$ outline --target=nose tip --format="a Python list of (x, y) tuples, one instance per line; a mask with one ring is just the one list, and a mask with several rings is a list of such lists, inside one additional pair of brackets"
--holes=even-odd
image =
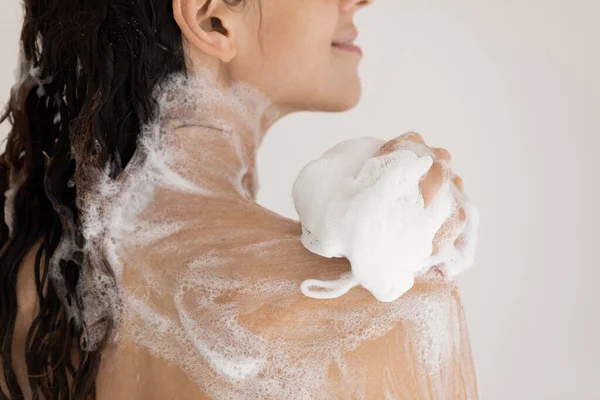
[(365, 7), (373, 2), (373, 0), (342, 0), (342, 6), (343, 10), (347, 12), (352, 11), (356, 11), (361, 8)]

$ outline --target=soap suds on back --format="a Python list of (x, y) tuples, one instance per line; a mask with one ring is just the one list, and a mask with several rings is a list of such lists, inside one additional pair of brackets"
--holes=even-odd
[[(105, 297), (83, 296), (90, 311), (83, 317), (88, 327), (109, 310), (114, 315), (119, 334), (133, 338), (136, 344), (182, 369), (211, 398), (250, 399), (326, 399), (340, 393), (365, 398), (370, 371), (348, 362), (347, 355), (367, 342), (384, 336), (400, 325), (407, 329), (408, 348), (414, 349), (415, 363), (421, 369), (417, 381), (420, 386), (444, 378), (440, 369), (457, 351), (452, 342), (465, 327), (447, 323), (460, 317), (449, 288), (428, 291), (427, 295), (409, 292), (396, 302), (356, 301), (338, 308), (297, 306), (301, 280), (279, 273), (287, 267), (302, 272), (304, 258), (294, 253), (301, 245), (301, 236), (277, 235), (266, 228), (249, 224), (233, 231), (224, 220), (238, 210), (225, 207), (243, 207), (249, 196), (242, 177), (253, 165), (253, 156), (247, 153), (248, 140), (255, 146), (261, 137), (239, 138), (233, 129), (235, 125), (222, 110), (232, 110), (239, 122), (257, 132), (261, 122), (256, 118), (270, 104), (261, 94), (241, 84), (221, 91), (207, 76), (189, 79), (175, 76), (159, 87), (155, 93), (159, 106), (157, 117), (142, 129), (137, 153), (118, 181), (110, 180), (106, 171), (98, 171), (96, 176), (76, 176), (78, 187), (92, 187), (77, 200), (91, 258), (104, 254), (109, 259), (116, 278), (116, 286), (105, 279), (101, 271), (91, 273), (82, 280), (78, 289), (83, 293), (105, 292)], [(379, 147), (372, 141), (367, 148), (349, 148), (337, 150), (356, 152), (356, 157), (368, 157)], [(238, 155), (234, 165), (221, 159), (214, 149), (219, 146)], [(205, 215), (202, 204), (223, 207), (221, 215)], [(272, 276), (258, 276), (252, 268), (267, 264), (273, 271)], [(339, 372), (342, 382), (331, 382), (328, 377), (332, 366)], [(202, 123), (222, 127), (219, 132), (201, 129)], [(238, 195), (237, 201), (224, 196), (232, 188)], [(396, 388), (389, 387), (387, 398), (393, 398)], [(265, 316), (282, 316), (266, 323)], [(92, 348), (96, 336), (90, 334), (88, 339)], [(316, 260), (306, 256), (306, 267)], [(271, 212), (264, 211), (265, 218), (275, 218)], [(123, 336), (111, 338), (119, 345)], [(163, 207), (153, 207), (159, 198)]]

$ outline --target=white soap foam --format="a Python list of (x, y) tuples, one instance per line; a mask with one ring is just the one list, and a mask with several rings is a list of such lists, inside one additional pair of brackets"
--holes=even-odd
[[(249, 329), (240, 320), (255, 307), (270, 306), (276, 311), (294, 306), (289, 300), (297, 291), (296, 282), (279, 279), (259, 279), (222, 277), (222, 267), (234, 261), (229, 255), (239, 250), (246, 252), (247, 248), (212, 251), (210, 255), (192, 260), (179, 274), (173, 299), (177, 313), (173, 315), (151, 307), (139, 293), (127, 298), (129, 313), (136, 318), (126, 322), (132, 324), (136, 342), (148, 348), (155, 354), (183, 368), (211, 397), (241, 399), (249, 398), (322, 399), (331, 398), (338, 391), (328, 379), (328, 370), (332, 364), (338, 367), (346, 382), (355, 382), (368, 379), (368, 371), (350, 367), (344, 357), (365, 342), (385, 335), (401, 321), (413, 326), (409, 339), (415, 348), (416, 360), (423, 381), (438, 374), (440, 363), (447, 359), (453, 349), (451, 338), (460, 336), (458, 329), (447, 331), (447, 320), (457, 318), (450, 293), (435, 292), (424, 295), (408, 294), (397, 302), (380, 304), (362, 303), (343, 311), (322, 309), (296, 309), (298, 325), (268, 329), (266, 337)], [(246, 295), (255, 300), (249, 303)], [(160, 281), (160, 277), (148, 278)]]
[[(470, 267), (473, 263), (476, 244), (475, 235), (478, 223), (477, 210), (451, 181), (446, 181), (426, 209), (418, 184), (433, 164), (432, 154), (424, 145), (412, 142), (409, 147), (383, 155), (375, 155), (384, 142), (379, 139), (364, 137), (345, 141), (333, 147), (301, 170), (294, 184), (292, 194), (296, 210), (303, 227), (302, 242), (307, 249), (325, 257), (347, 257), (352, 264), (352, 274), (343, 276), (337, 281), (328, 282), (312, 279), (303, 282), (301, 289), (306, 296), (317, 298), (336, 298), (358, 284), (369, 290), (378, 300), (387, 302), (396, 300), (414, 285), (414, 277), (428, 271), (432, 266), (443, 265), (443, 271), (452, 276)], [(458, 212), (458, 206), (464, 206), (468, 223), (462, 233), (466, 239), (464, 248), (456, 249), (454, 242), (461, 232), (457, 227), (448, 230), (454, 234), (442, 236), (436, 243), (440, 249), (437, 255), (432, 256), (435, 235), (447, 219)], [(448, 167), (445, 161), (441, 161), (444, 168)]]
[[(251, 225), (228, 231), (218, 241), (210, 227), (205, 234), (168, 240), (173, 235), (203, 225), (202, 214), (194, 215), (192, 220), (174, 218), (144, 219), (157, 193), (170, 193), (175, 204), (183, 197), (221, 198), (223, 189), (213, 180), (226, 181), (244, 198), (247, 194), (241, 180), (244, 172), (252, 168), (253, 156), (247, 153), (248, 144), (235, 132), (240, 123), (256, 135), (250, 138), (250, 148), (259, 144), (259, 118), (268, 103), (257, 91), (240, 84), (222, 91), (206, 77), (188, 80), (175, 76), (155, 91), (159, 106), (157, 117), (143, 128), (137, 152), (121, 177), (115, 181), (109, 178), (108, 171), (83, 170), (74, 178), (80, 194), (77, 200), (87, 241), (86, 248), (93, 260), (108, 259), (115, 275), (112, 281), (103, 270), (86, 272), (77, 289), (86, 305), (82, 318), (86, 326), (92, 325), (110, 310), (120, 331), (154, 354), (178, 366), (209, 396), (214, 398), (325, 399), (337, 396), (365, 398), (370, 371), (347, 360), (347, 354), (366, 342), (382, 337), (401, 324), (408, 332), (408, 346), (413, 347), (420, 374), (416, 377), (417, 385), (426, 389), (432, 380), (442, 380), (440, 369), (457, 351), (453, 343), (465, 329), (460, 323), (448, 325), (448, 321), (459, 321), (459, 312), (447, 286), (442, 290), (429, 290), (426, 295), (409, 292), (396, 302), (359, 301), (337, 308), (297, 306), (298, 279), (280, 277), (260, 278), (231, 267), (290, 261), (299, 271), (304, 267), (291, 250), (299, 249), (301, 237), (265, 237), (265, 231)], [(383, 144), (378, 139), (364, 139), (360, 147), (342, 143), (331, 155), (351, 153), (363, 163), (343, 158), (344, 168), (330, 171), (361, 173), (364, 162)], [(361, 186), (347, 186), (348, 193), (327, 193), (332, 196), (349, 195), (352, 212), (361, 213), (360, 204), (371, 200)], [(324, 236), (322, 247), (328, 255), (343, 256), (343, 245), (330, 249), (328, 242), (337, 245), (335, 238)], [(249, 323), (244, 319), (253, 313), (282, 316), (264, 327), (259, 319)], [(341, 174), (334, 179), (326, 175), (323, 182), (312, 182), (324, 195), (326, 186), (348, 178)], [(124, 268), (137, 276), (135, 288), (123, 289)], [(236, 166), (219, 157), (219, 151), (230, 151), (237, 156)], [(103, 336), (92, 331), (86, 338), (90, 349)], [(338, 371), (341, 382), (332, 382), (328, 377), (332, 367)], [(190, 254), (190, 249), (205, 248), (211, 244), (216, 245), (204, 254)], [(385, 165), (372, 167), (381, 173), (381, 184), (387, 178)], [(202, 124), (223, 127), (216, 133), (202, 128)], [(332, 210), (326, 221), (336, 221), (340, 211)], [(66, 255), (73, 250), (65, 245), (57, 253)], [(139, 247), (145, 251), (129, 253), (127, 247)], [(373, 174), (367, 174), (362, 185), (367, 185)], [(273, 214), (265, 210), (265, 218), (274, 218)], [(58, 288), (66, 289), (56, 276)], [(322, 206), (328, 202), (317, 196)], [(120, 336), (112, 339), (119, 345)]]
[[(84, 143), (76, 143), (71, 151), (79, 167), (68, 185), (77, 187), (76, 205), (80, 212), (81, 230), (87, 244), (81, 249), (73, 243), (78, 233), (73, 222), (74, 217), (69, 210), (62, 210), (67, 228), (50, 262), (50, 274), (58, 295), (66, 300), (69, 292), (60, 263), (73, 259), (74, 252), (83, 251), (87, 261), (98, 266), (109, 262), (110, 268), (84, 269), (80, 272), (75, 299), (66, 307), (76, 326), (86, 330), (85, 340), (87, 349), (96, 349), (103, 337), (106, 329), (102, 321), (110, 315), (117, 327), (122, 324), (122, 263), (118, 256), (120, 249), (128, 245), (145, 245), (174, 233), (183, 227), (181, 223), (174, 221), (146, 224), (138, 218), (153, 198), (157, 188), (166, 188), (173, 191), (201, 196), (219, 196), (222, 188), (195, 178), (196, 171), (216, 165), (205, 158), (191, 158), (187, 146), (200, 148), (225, 142), (243, 162), (239, 170), (224, 162), (220, 166), (209, 171), (214, 177), (230, 176), (231, 184), (242, 195), (249, 197), (241, 180), (250, 163), (241, 138), (234, 132), (241, 124), (250, 127), (249, 132), (255, 133), (263, 122), (258, 118), (270, 104), (261, 93), (242, 84), (236, 84), (224, 90), (208, 75), (189, 77), (182, 74), (173, 74), (155, 88), (153, 95), (158, 104), (154, 118), (142, 127), (138, 139), (137, 150), (125, 169), (116, 179), (112, 179), (109, 165), (99, 169), (85, 156)], [(22, 59), (19, 71), (22, 77), (32, 77), (43, 92), (42, 84), (50, 82), (52, 77), (40, 80), (40, 68), (33, 68)], [(196, 126), (201, 124), (219, 127), (218, 131), (204, 131), (201, 136), (182, 130), (175, 137), (171, 131), (187, 125)], [(11, 230), (11, 211), (16, 185), (12, 185), (5, 195), (9, 226)], [(233, 116), (237, 121), (220, 117), (219, 112)], [(257, 144), (260, 138), (256, 135), (248, 139)], [(193, 155), (203, 155), (196, 151)]]

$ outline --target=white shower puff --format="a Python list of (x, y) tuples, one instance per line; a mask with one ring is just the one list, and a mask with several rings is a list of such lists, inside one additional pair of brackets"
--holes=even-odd
[(433, 165), (433, 158), (425, 151), (399, 150), (377, 157), (372, 157), (385, 142), (379, 139), (364, 137), (341, 142), (305, 166), (300, 172), (293, 185), (292, 196), (303, 229), (301, 241), (308, 250), (325, 257), (347, 257), (351, 264), (352, 272), (335, 281), (305, 280), (301, 286), (302, 293), (312, 298), (330, 298), (339, 297), (353, 287), (360, 284), (368, 290), (380, 301), (394, 301), (413, 286), (415, 275), (425, 272), (434, 265), (442, 265), (442, 271), (451, 276), (455, 271), (454, 264), (461, 270), (468, 268), (473, 260), (473, 243), (466, 241), (466, 247), (459, 252), (453, 245), (456, 235), (441, 245), (437, 256), (431, 256), (434, 236), (446, 219), (456, 210), (457, 202), (462, 203), (468, 216), (474, 219), (466, 224), (472, 230), (476, 229), (478, 219), (476, 209), (471, 206), (465, 207), (466, 198), (451, 181), (446, 182), (426, 209), (419, 188), (419, 181)]

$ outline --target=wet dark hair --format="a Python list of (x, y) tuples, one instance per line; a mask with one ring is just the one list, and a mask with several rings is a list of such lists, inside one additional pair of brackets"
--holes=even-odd
[[(95, 382), (102, 354), (114, 322), (109, 314), (99, 321), (107, 326), (101, 342), (95, 349), (86, 344), (85, 325), (75, 324), (69, 308), (82, 312), (83, 305), (75, 290), (80, 276), (88, 269), (111, 271), (108, 261), (96, 262), (85, 255), (86, 239), (82, 234), (77, 205), (78, 187), (72, 177), (90, 170), (109, 168), (109, 176), (114, 179), (121, 173), (136, 150), (136, 142), (141, 126), (151, 119), (157, 105), (151, 94), (155, 85), (172, 73), (186, 71), (181, 32), (174, 19), (171, 0), (24, 0), (24, 22), (21, 34), (21, 78), (14, 86), (0, 123), (8, 119), (12, 126), (0, 160), (0, 355), (8, 394), (0, 390), (0, 399), (24, 397), (13, 367), (13, 340), (18, 303), (16, 289), (17, 276), (25, 255), (36, 245), (34, 275), (39, 310), (28, 330), (25, 347), (17, 350), (25, 355), (29, 382), (34, 398), (59, 399), (86, 399), (95, 397)], [(52, 258), (59, 244), (66, 241), (73, 252), (59, 261)], [(49, 276), (49, 266), (56, 261), (60, 267), (60, 277)], [(230, 6), (240, 5), (244, 0), (225, 1)], [(58, 290), (57, 278), (66, 290)]]

